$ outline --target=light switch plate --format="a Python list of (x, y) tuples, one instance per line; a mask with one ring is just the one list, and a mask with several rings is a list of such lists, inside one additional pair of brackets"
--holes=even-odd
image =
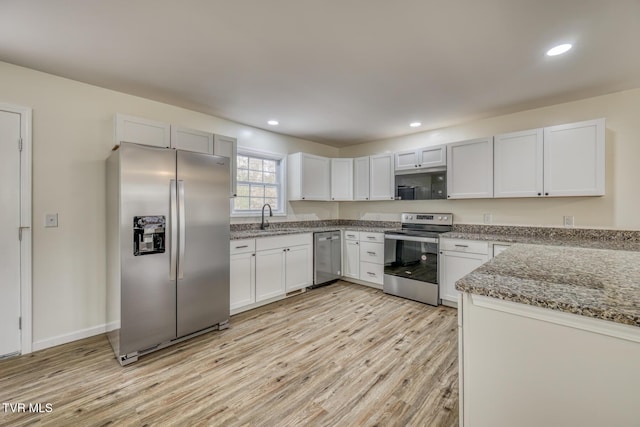
[(484, 216), (484, 224), (492, 224), (492, 214), (490, 213), (485, 213)]
[(56, 213), (54, 214), (46, 214), (45, 217), (45, 227), (58, 227), (58, 214)]

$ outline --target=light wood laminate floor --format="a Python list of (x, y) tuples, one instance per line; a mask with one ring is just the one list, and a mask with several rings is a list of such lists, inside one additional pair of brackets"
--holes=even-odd
[(458, 424), (457, 324), (455, 310), (447, 307), (434, 307), (387, 295), (375, 289), (344, 282), (338, 282), (273, 304), (233, 316), (229, 330), (213, 332), (145, 356), (132, 365), (121, 367), (115, 359), (106, 337), (102, 335), (0, 362), (0, 403), (40, 403), (53, 405), (50, 413), (10, 413), (0, 408), (0, 425), (139, 425), (291, 426), (446, 426)]

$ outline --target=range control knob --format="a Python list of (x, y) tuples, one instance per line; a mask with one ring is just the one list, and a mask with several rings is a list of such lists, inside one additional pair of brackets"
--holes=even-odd
[(442, 220), (442, 216), (440, 216), (439, 215), (438, 220)]
[(449, 218), (446, 216), (442, 218), (445, 220), (446, 220)]

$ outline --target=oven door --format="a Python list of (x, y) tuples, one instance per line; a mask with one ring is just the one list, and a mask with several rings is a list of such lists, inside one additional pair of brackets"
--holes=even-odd
[(410, 299), (437, 306), (439, 302), (438, 269), (438, 239), (431, 237), (423, 237), (400, 234), (385, 234), (385, 256), (383, 290), (386, 293)]
[(438, 239), (434, 238), (403, 235), (387, 234), (385, 237), (385, 260), (384, 271), (385, 275), (397, 276), (429, 283), (438, 284)]

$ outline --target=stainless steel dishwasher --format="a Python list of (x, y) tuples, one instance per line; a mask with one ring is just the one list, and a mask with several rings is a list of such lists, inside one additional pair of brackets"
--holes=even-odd
[(314, 274), (313, 287), (323, 285), (341, 278), (341, 232), (337, 230), (335, 231), (318, 232), (314, 233)]

